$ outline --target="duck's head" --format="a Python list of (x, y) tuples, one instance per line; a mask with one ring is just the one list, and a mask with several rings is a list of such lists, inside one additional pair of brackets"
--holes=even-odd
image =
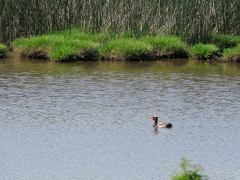
[(152, 118), (152, 120), (157, 120), (158, 119), (157, 115), (154, 115)]

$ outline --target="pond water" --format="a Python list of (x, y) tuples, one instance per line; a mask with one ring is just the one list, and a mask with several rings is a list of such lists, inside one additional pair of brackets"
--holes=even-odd
[[(173, 173), (179, 170), (179, 164), (183, 158), (188, 158), (205, 169), (204, 173), (212, 180), (240, 180), (240, 113), (239, 109), (240, 105), (240, 67), (237, 65), (217, 64), (205, 62), (196, 62), (184, 60), (145, 62), (90, 62), (68, 63), (55, 63), (40, 61), (33, 61), (8, 58), (10, 59), (0, 59), (0, 170), (0, 179), (22, 179), (26, 180), (39, 179), (63, 180), (92, 179), (128, 179), (135, 180), (142, 179), (165, 180), (169, 179)], [(153, 123), (150, 119), (156, 113), (159, 117), (159, 122), (170, 122), (174, 125), (172, 129), (160, 129), (156, 133), (152, 127)]]

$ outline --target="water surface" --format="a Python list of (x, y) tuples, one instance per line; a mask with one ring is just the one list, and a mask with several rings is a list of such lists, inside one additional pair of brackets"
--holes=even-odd
[[(155, 179), (167, 180), (178, 169), (182, 158), (188, 158), (205, 169), (205, 173), (213, 180), (227, 179), (236, 180), (240, 179), (240, 144), (239, 140), (240, 134), (239, 92), (240, 82), (240, 67), (236, 65), (218, 64), (211, 64), (207, 62), (195, 62), (189, 61), (121, 62), (53, 63), (48, 62), (13, 59), (1, 59), (0, 64), (0, 156), (0, 179), (27, 179), (54, 179), (58, 180), (73, 179)], [(154, 113), (159, 116), (160, 121), (172, 122), (173, 129), (161, 129), (157, 132), (153, 131), (151, 117)]]

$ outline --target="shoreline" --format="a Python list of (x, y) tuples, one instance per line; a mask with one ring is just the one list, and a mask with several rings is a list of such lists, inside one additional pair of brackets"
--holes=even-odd
[[(143, 36), (138, 38), (132, 37), (132, 35), (127, 36), (123, 34), (122, 36), (106, 32), (96, 34), (92, 34), (80, 31), (76, 29), (71, 29), (69, 30), (56, 32), (29, 38), (19, 38), (12, 42), (11, 46), (13, 49), (12, 54), (23, 58), (44, 59), (49, 61), (64, 62), (89, 61), (107, 60), (116, 61), (152, 61), (163, 58), (176, 59), (185, 58), (199, 60), (210, 60), (208, 61), (216, 60), (220, 62), (225, 62), (240, 63), (240, 36), (220, 35), (215, 35), (209, 36), (205, 42), (192, 45), (188, 45), (182, 41), (180, 37), (172, 36), (168, 35), (164, 36)], [(0, 45), (0, 57), (6, 57), (10, 50), (4, 45)]]

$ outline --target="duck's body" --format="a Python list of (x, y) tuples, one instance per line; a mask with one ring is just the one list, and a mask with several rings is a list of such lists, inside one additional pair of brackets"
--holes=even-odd
[(154, 128), (155, 126), (156, 131), (158, 127), (165, 128), (172, 128), (172, 124), (170, 123), (165, 123), (167, 122), (162, 123), (158, 123), (158, 118), (155, 114), (152, 118), (152, 120), (156, 121), (155, 122), (153, 126)]
[(166, 128), (172, 128), (172, 124), (170, 123), (160, 123), (156, 125), (157, 127)]

